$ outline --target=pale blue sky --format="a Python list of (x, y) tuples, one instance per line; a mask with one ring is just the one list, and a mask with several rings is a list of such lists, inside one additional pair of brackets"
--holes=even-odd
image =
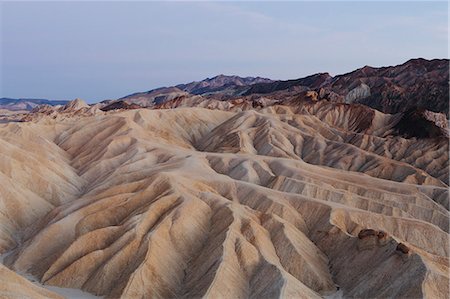
[(290, 79), (326, 71), (334, 75), (347, 72), (366, 65), (379, 66), (400, 64), (411, 58), (448, 58), (448, 11), (447, 2), (336, 2), (95, 2), (1, 2), (1, 97), (27, 97), (57, 99), (83, 98), (90, 102), (119, 97), (139, 91), (202, 79), (223, 73), (244, 76), (261, 76), (276, 79)]

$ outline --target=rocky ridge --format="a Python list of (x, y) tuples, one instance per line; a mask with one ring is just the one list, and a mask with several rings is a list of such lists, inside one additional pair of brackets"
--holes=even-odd
[(367, 66), (346, 74), (332, 76), (328, 73), (320, 73), (298, 79), (285, 81), (264, 79), (259, 77), (246, 79), (235, 76), (219, 76), (201, 81), (178, 85), (173, 87), (155, 89), (145, 93), (138, 93), (119, 99), (130, 103), (134, 103), (144, 107), (158, 106), (181, 97), (204, 98), (210, 100), (232, 101), (241, 98), (249, 99), (268, 98), (285, 100), (287, 98), (299, 96), (308, 91), (317, 93), (317, 100), (325, 100), (341, 103), (357, 103), (366, 105), (385, 113), (393, 114), (406, 112), (412, 109), (422, 109), (445, 114), (448, 118), (449, 112), (448, 100), (449, 96), (449, 59), (412, 59), (400, 65), (378, 68)]

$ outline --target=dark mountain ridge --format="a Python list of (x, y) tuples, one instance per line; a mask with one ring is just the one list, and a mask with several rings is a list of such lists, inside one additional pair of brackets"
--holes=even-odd
[(449, 97), (449, 59), (438, 59), (428, 60), (420, 58), (418, 59), (412, 59), (400, 65), (388, 67), (375, 68), (367, 66), (350, 73), (338, 76), (337, 75), (330, 85), (325, 87), (338, 94), (344, 97), (363, 84), (369, 87), (370, 92), (361, 97), (347, 98), (348, 102), (357, 102), (371, 107), (386, 113), (390, 113), (405, 112), (413, 108), (421, 108), (436, 112), (441, 112), (448, 115), (449, 105), (448, 101)]
[(199, 95), (203, 95), (211, 93), (219, 92), (223, 93), (223, 91), (229, 89), (229, 92), (232, 93), (241, 90), (239, 87), (243, 87), (259, 83), (270, 83), (274, 81), (266, 78), (258, 77), (241, 77), (233, 75), (229, 76), (221, 74), (212, 78), (207, 78), (201, 81), (196, 81), (186, 84), (180, 84), (176, 86), (178, 88), (182, 90), (191, 94)]
[(328, 73), (320, 73), (297, 79), (289, 80), (274, 80), (258, 77), (244, 77), (220, 75), (200, 81), (168, 87), (159, 88), (144, 92), (132, 94), (120, 99), (130, 103), (135, 103), (145, 107), (152, 107), (180, 97), (199, 96), (220, 100), (232, 100), (242, 97), (250, 97), (256, 100), (260, 97), (270, 97), (278, 99), (291, 98), (309, 91), (317, 92), (316, 100), (326, 100), (334, 102), (351, 103), (360, 103), (389, 114), (409, 111), (411, 109), (424, 109), (449, 115), (449, 59), (430, 59), (416, 58), (395, 66), (381, 67), (366, 66), (345, 74), (332, 76)]
[(277, 81), (270, 83), (255, 84), (245, 92), (245, 95), (258, 94), (267, 94), (277, 91), (284, 90), (289, 91), (296, 87), (296, 92), (300, 91), (311, 90), (318, 92), (319, 98), (337, 102), (354, 103), (361, 103), (386, 113), (392, 113), (405, 112), (411, 109), (420, 108), (449, 115), (449, 59), (438, 59), (428, 60), (421, 58), (416, 58), (399, 65), (379, 68), (366, 66), (351, 72), (333, 77), (326, 73), (321, 73), (295, 80)]

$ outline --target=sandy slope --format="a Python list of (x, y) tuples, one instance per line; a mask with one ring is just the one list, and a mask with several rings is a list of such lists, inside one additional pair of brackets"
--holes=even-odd
[(313, 298), (341, 292), (347, 297), (414, 297), (447, 298), (449, 294), (448, 201), (448, 141), (437, 139), (406, 139), (389, 134), (396, 117), (377, 112), (363, 128), (356, 113), (342, 108), (324, 109), (275, 106), (257, 111), (232, 112), (199, 108), (181, 108), (169, 110), (135, 110), (94, 115), (57, 118), (41, 117), (32, 122), (0, 124), (0, 252), (12, 251), (4, 263), (14, 271), (31, 273), (48, 285), (83, 289), (93, 294), (114, 298), (182, 297), (187, 298)]

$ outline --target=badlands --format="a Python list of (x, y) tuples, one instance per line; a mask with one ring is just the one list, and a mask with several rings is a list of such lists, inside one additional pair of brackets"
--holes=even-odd
[[(219, 100), (198, 95), (177, 97), (152, 108), (116, 107), (100, 110), (106, 105), (88, 105), (79, 99), (61, 107), (44, 106), (29, 113), (9, 117), (0, 124), (0, 252), (3, 261), (0, 267), (0, 298), (63, 298), (45, 286), (76, 289), (107, 298), (449, 298), (449, 182), (448, 129), (445, 114), (419, 110), (387, 114), (364, 105), (316, 99), (318, 94), (310, 92), (284, 102), (268, 100), (266, 94), (257, 102), (245, 97), (232, 100)], [(40, 284), (30, 283), (30, 276)]]

